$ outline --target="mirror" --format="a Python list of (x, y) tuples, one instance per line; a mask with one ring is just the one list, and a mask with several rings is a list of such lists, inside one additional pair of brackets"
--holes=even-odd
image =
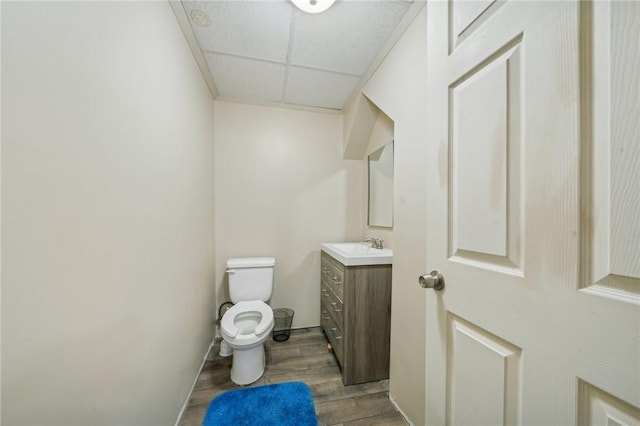
[(393, 148), (393, 141), (391, 141), (368, 156), (368, 164), (369, 195), (368, 218), (368, 225), (378, 227), (393, 227), (393, 159), (394, 155)]

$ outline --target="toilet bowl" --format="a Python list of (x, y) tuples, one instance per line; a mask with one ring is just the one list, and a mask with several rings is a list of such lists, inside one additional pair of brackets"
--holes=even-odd
[(234, 383), (241, 385), (253, 383), (261, 377), (264, 371), (265, 361), (264, 343), (268, 338), (274, 325), (273, 311), (270, 306), (259, 300), (252, 301), (241, 301), (237, 303), (224, 314), (221, 321), (220, 330), (223, 338), (233, 350), (233, 360), (231, 372), (231, 378)]

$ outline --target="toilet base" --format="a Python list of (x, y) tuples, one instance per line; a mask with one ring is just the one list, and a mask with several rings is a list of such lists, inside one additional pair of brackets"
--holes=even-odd
[(222, 357), (227, 357), (231, 355), (232, 355), (233, 351), (232, 349), (226, 341), (222, 340), (220, 343), (219, 355)]
[(231, 372), (231, 380), (238, 385), (248, 385), (258, 380), (263, 375), (266, 361), (265, 355), (264, 344), (260, 345), (250, 349), (234, 349)]

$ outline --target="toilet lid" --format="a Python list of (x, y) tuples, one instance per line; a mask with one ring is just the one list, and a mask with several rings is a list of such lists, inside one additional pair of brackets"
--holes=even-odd
[(261, 314), (261, 320), (256, 326), (254, 330), (254, 334), (257, 335), (264, 333), (270, 326), (273, 322), (273, 312), (270, 306), (263, 302), (258, 300), (254, 301), (242, 301), (237, 303), (225, 313), (221, 321), (221, 327), (225, 334), (232, 338), (238, 336), (238, 330), (235, 325), (235, 319), (238, 314), (249, 312), (257, 312)]

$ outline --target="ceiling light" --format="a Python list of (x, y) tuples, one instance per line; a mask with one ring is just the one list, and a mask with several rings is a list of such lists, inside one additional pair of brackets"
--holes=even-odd
[(333, 5), (336, 0), (291, 0), (299, 9), (305, 12), (314, 14), (323, 12)]

